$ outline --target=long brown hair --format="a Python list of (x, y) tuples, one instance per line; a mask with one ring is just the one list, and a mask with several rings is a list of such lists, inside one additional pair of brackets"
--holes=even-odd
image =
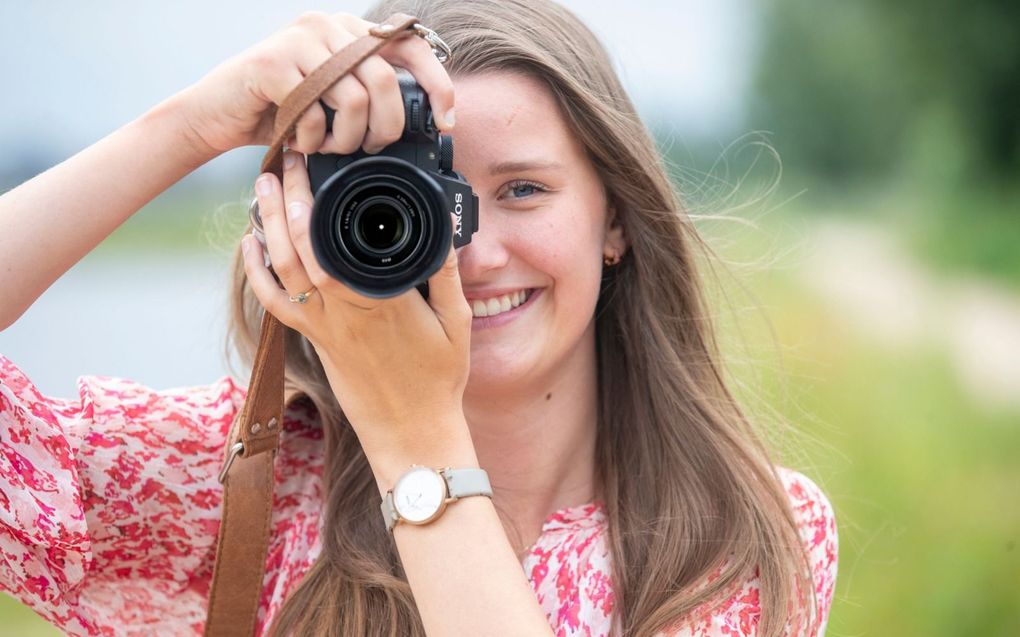
[[(614, 595), (614, 628), (622, 635), (653, 635), (707, 603), (719, 600), (757, 571), (761, 586), (761, 635), (781, 635), (792, 613), (801, 629), (814, 617), (811, 576), (786, 495), (765, 446), (724, 382), (721, 360), (696, 260), (711, 253), (675, 192), (654, 143), (625, 92), (601, 43), (570, 11), (548, 0), (381, 0), (364, 17), (378, 23), (397, 10), (415, 16), (442, 35), (455, 52), (447, 71), (453, 76), (514, 70), (536, 79), (551, 91), (569, 127), (587, 150), (631, 246), (621, 263), (606, 273), (595, 314), (600, 399), (596, 449), (597, 479), (606, 509)], [(325, 505), (321, 555), (283, 605), (270, 632), (275, 635), (426, 635), (392, 539), (378, 519), (378, 491), (362, 448), (337, 403), (314, 350), (300, 334), (288, 329), (286, 383), (291, 390), (307, 394), (317, 409), (323, 431)], [(247, 283), (239, 250), (234, 254), (232, 312), (227, 343), (249, 367), (254, 357), (262, 308)]]

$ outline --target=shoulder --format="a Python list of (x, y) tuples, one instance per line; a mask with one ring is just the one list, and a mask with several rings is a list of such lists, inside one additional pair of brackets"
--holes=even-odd
[[(776, 467), (776, 472), (789, 500), (798, 531), (811, 567), (817, 626), (808, 633), (812, 637), (819, 637), (824, 634), (833, 595), (836, 572), (837, 540), (835, 519), (830, 501), (818, 485), (801, 473), (784, 467)], [(720, 602), (712, 600), (666, 630), (657, 634), (657, 637), (721, 637), (729, 635), (756, 635), (758, 623), (761, 617), (760, 596), (761, 582), (756, 569), (753, 574), (742, 582)], [(801, 634), (792, 622), (786, 629), (786, 635)], [(720, 573), (720, 568), (708, 577), (710, 581)]]
[[(220, 487), (216, 479), (226, 432), (243, 399), (243, 393), (228, 376), (206, 385), (157, 391), (133, 380), (103, 376), (81, 376), (77, 382), (77, 395), (67, 398), (47, 396), (13, 361), (0, 354), (0, 476), (0, 513), (6, 522), (0, 530), (0, 549), (18, 568), (0, 569), (0, 590), (8, 592), (65, 632), (99, 634), (100, 627), (125, 618), (165, 615), (158, 602), (201, 609), (204, 601), (183, 585), (202, 579), (215, 544), (219, 521)], [(121, 585), (152, 592), (144, 607), (136, 596), (130, 614), (124, 610)], [(115, 601), (100, 608), (86, 608), (80, 600), (97, 594)]]
[(802, 473), (786, 467), (777, 466), (776, 471), (786, 491), (798, 520), (810, 521), (834, 518), (832, 505), (823, 490), (811, 479)]
[(828, 497), (816, 483), (802, 473), (783, 467), (777, 467), (777, 473), (787, 493), (793, 514), (811, 571), (817, 610), (820, 623), (819, 635), (823, 634), (833, 599), (837, 572), (838, 550), (838, 538), (836, 521), (833, 507)]
[(129, 419), (141, 416), (186, 412), (200, 418), (208, 417), (219, 418), (223, 411), (236, 410), (243, 403), (245, 391), (229, 376), (224, 376), (207, 385), (186, 386), (161, 390), (151, 388), (140, 382), (118, 377), (99, 375), (84, 375), (77, 378), (77, 396), (66, 398), (45, 395), (18, 365), (0, 353), (0, 384), (7, 399), (24, 406), (35, 407), (42, 414), (53, 412), (58, 416), (71, 416), (76, 415), (94, 418), (101, 416)]
[[(110, 376), (88, 375), (77, 378), (77, 395), (68, 398), (48, 396), (10, 359), (0, 354), (0, 417), (6, 430), (15, 433), (22, 451), (43, 466), (58, 465), (72, 472), (75, 479), (83, 479), (89, 470), (100, 472), (126, 486), (146, 472), (144, 465), (159, 457), (182, 466), (194, 466), (216, 461), (221, 454), (223, 442), (234, 416), (243, 404), (245, 391), (226, 375), (209, 384), (157, 390), (137, 381)], [(213, 473), (203, 466), (203, 472)]]
[(831, 549), (833, 563), (836, 559), (837, 533), (835, 515), (831, 502), (818, 485), (802, 473), (783, 467), (777, 467), (777, 473), (785, 489), (802, 539), (808, 551), (815, 551), (820, 548)]
[(209, 384), (186, 386), (164, 389), (155, 389), (137, 381), (109, 376), (83, 376), (78, 378), (78, 389), (82, 400), (91, 406), (93, 417), (128, 421), (142, 419), (149, 421), (164, 419), (178, 420), (182, 416), (199, 427), (229, 421), (244, 402), (244, 391), (228, 376), (221, 377)]

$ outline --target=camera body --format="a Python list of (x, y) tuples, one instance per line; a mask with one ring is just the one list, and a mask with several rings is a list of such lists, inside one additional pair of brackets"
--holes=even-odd
[[(478, 227), (478, 198), (464, 178), (453, 169), (453, 139), (436, 130), (427, 94), (406, 70), (396, 69), (404, 106), (405, 124), (401, 139), (372, 156), (360, 150), (350, 155), (309, 154), (307, 164), (314, 201), (310, 224), (310, 240), (317, 260), (326, 272), (366, 297), (389, 298), (416, 286), (427, 297), (427, 279), (442, 267), (452, 239), (456, 248), (467, 244)], [(327, 113), (327, 131), (331, 130), (334, 111), (320, 102)]]

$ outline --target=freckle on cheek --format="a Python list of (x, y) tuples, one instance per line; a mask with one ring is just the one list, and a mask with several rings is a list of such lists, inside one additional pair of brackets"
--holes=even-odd
[(546, 400), (550, 400), (551, 398), (551, 393), (548, 393), (546, 396)]

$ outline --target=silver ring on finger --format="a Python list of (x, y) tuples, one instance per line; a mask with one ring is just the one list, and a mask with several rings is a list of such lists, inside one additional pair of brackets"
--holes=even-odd
[(317, 290), (314, 286), (312, 288), (305, 292), (295, 295), (289, 296), (290, 302), (294, 303), (303, 304), (307, 303), (308, 297)]
[(433, 52), (441, 64), (444, 64), (452, 58), (452, 51), (449, 45), (434, 31), (419, 23), (415, 23), (413, 27), (415, 34), (421, 37), (431, 45)]
[(253, 197), (249, 205), (248, 212), (250, 221), (255, 228), (262, 231), (263, 227), (259, 207), (258, 197)]
[(268, 250), (265, 236), (259, 209), (258, 198), (253, 198), (249, 206), (249, 218), (252, 226), (251, 234), (255, 236), (262, 248), (264, 266), (268, 268), (272, 266)]

